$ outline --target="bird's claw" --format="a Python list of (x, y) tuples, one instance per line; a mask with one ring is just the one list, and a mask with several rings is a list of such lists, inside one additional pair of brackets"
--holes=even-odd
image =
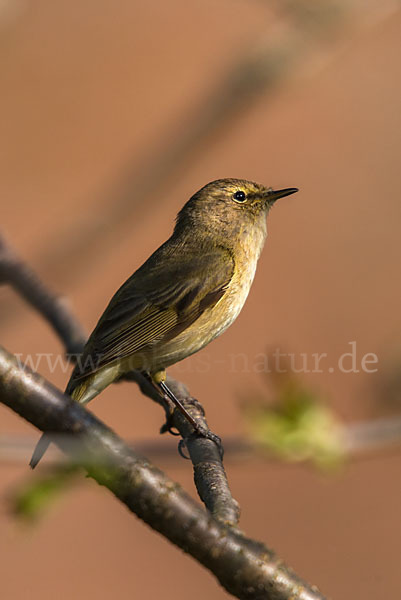
[(185, 440), (181, 439), (179, 442), (178, 447), (178, 451), (181, 457), (187, 460), (191, 459), (190, 458), (189, 454), (185, 454), (184, 451), (184, 449), (188, 451), (187, 446), (185, 442)]
[(218, 450), (220, 455), (220, 459), (223, 460), (224, 454), (224, 449), (221, 438), (216, 434), (209, 430), (206, 435), (205, 437), (210, 440), (214, 442), (217, 447)]
[(161, 426), (160, 430), (160, 434), (169, 433), (174, 436), (178, 436), (181, 434), (176, 429), (174, 426), (172, 421), (173, 413), (170, 413), (166, 418), (166, 422)]

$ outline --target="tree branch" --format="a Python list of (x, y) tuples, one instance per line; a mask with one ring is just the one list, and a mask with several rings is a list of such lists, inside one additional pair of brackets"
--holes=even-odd
[[(237, 530), (212, 518), (195, 503), (180, 487), (159, 470), (127, 447), (121, 439), (82, 406), (60, 391), (39, 375), (21, 367), (12, 355), (0, 347), (0, 401), (42, 430), (79, 436), (81, 449), (79, 462), (98, 483), (106, 487), (132, 511), (153, 528), (183, 550), (191, 555), (212, 572), (227, 591), (241, 599), (264, 600), (324, 600), (323, 596), (314, 588), (305, 583), (277, 558), (273, 552), (261, 543), (247, 538)], [(64, 451), (71, 452), (67, 436), (56, 437), (56, 442)]]

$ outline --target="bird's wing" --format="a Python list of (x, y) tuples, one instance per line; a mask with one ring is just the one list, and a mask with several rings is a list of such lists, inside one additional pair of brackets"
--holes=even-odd
[(175, 257), (170, 255), (161, 259), (155, 255), (128, 279), (117, 292), (106, 309), (89, 339), (80, 362), (80, 371), (76, 370), (73, 375), (74, 380), (80, 379), (117, 360), (149, 348), (160, 341), (172, 339), (188, 327), (207, 309), (215, 305), (226, 291), (234, 272), (234, 263), (231, 255), (226, 249), (216, 248), (213, 252), (184, 255), (178, 265)]

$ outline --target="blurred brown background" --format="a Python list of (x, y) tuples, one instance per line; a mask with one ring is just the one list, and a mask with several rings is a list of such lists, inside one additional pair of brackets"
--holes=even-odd
[[(400, 354), (400, 199), (399, 154), (401, 145), (399, 56), (401, 33), (401, 13), (393, 2), (283, 3), (231, 0), (185, 2), (181, 0), (139, 2), (6, 0), (0, 3), (0, 175), (1, 227), (15, 246), (51, 287), (67, 297), (89, 332), (117, 286), (170, 234), (176, 212), (191, 194), (213, 178), (242, 177), (277, 187), (298, 186), (300, 193), (279, 203), (269, 219), (269, 239), (249, 299), (236, 325), (199, 355), (172, 369), (204, 403), (211, 426), (224, 437), (245, 432), (238, 398), (263, 388), (263, 378), (253, 372), (254, 356), (274, 346), (298, 354), (328, 353), (322, 372), (301, 375), (347, 423), (389, 412), (386, 398), (378, 399), (381, 379)], [(394, 450), (352, 461), (335, 475), (319, 474), (306, 465), (293, 466), (255, 458), (242, 461), (227, 456), (226, 465), (233, 492), (242, 507), (242, 530), (270, 545), (305, 578), (318, 585), (329, 597), (343, 600), (399, 597), (401, 590), (400, 451)], [(8, 512), (7, 496), (20, 482), (38, 475), (28, 472), (26, 462), (0, 462), (0, 596), (9, 600), (69, 598), (227, 598), (210, 574), (137, 520), (105, 490), (87, 481), (69, 491), (33, 528), (21, 527)], [(107, 389), (90, 408), (122, 436), (132, 440), (156, 439), (162, 412), (129, 383)], [(60, 353), (63, 349), (48, 326), (6, 287), (0, 290), (0, 326), (3, 346), (16, 353)], [(378, 373), (341, 373), (335, 363), (355, 340), (358, 362), (366, 352), (378, 356)], [(258, 84), (244, 76), (244, 63), (266, 53), (273, 76)], [(194, 495), (190, 465), (178, 457), (158, 463)], [(28, 424), (0, 405), (0, 434), (36, 434)], [(69, 377), (59, 369), (52, 374), (43, 362), (39, 370), (61, 388)], [(249, 369), (230, 369), (230, 355), (242, 353), (249, 357)], [(235, 72), (237, 85), (225, 92)]]

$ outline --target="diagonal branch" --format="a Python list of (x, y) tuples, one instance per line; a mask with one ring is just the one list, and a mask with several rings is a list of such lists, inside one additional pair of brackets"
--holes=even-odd
[[(275, 556), (274, 552), (261, 543), (248, 538), (237, 530), (212, 518), (174, 482), (159, 470), (126, 446), (121, 439), (82, 406), (75, 402), (37, 374), (21, 367), (13, 356), (0, 347), (0, 401), (42, 430), (79, 436), (81, 449), (79, 462), (98, 483), (106, 487), (134, 513), (176, 545), (192, 556), (212, 572), (227, 591), (241, 599), (264, 600), (325, 600), (318, 590), (304, 582)], [(65, 436), (55, 438), (57, 443), (66, 452), (72, 451)]]

